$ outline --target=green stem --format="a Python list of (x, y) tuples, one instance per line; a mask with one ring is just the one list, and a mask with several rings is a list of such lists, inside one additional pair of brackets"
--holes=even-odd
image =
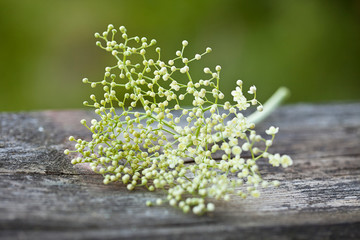
[(266, 102), (263, 106), (263, 111), (261, 112), (257, 111), (247, 117), (248, 121), (255, 124), (259, 123), (268, 117), (284, 100), (290, 96), (290, 92), (288, 88), (284, 87), (280, 87)]

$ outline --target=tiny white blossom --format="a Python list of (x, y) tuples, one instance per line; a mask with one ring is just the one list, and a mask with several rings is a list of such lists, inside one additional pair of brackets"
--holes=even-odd
[(280, 165), (281, 159), (279, 154), (274, 154), (276, 155), (270, 155), (269, 158), (269, 163), (276, 167), (278, 167)]
[(257, 89), (256, 88), (255, 86), (251, 86), (248, 92), (250, 94), (255, 94)]
[(189, 67), (188, 66), (184, 66), (184, 67), (180, 69), (181, 74), (182, 73), (185, 73), (189, 71)]
[(271, 126), (268, 130), (264, 131), (267, 132), (265, 133), (269, 135), (273, 135), (277, 133), (278, 133), (279, 128), (277, 127)]
[(232, 153), (235, 155), (240, 155), (242, 151), (241, 147), (237, 146), (234, 146), (232, 149)]
[(236, 87), (236, 89), (231, 92), (232, 97), (233, 95), (233, 100), (238, 103), (237, 106), (239, 109), (240, 110), (246, 110), (250, 105), (247, 101), (247, 100), (243, 94), (240, 88), (241, 87)]
[(283, 155), (280, 160), (282, 167), (287, 168), (287, 167), (292, 165), (293, 163), (292, 159), (287, 155)]
[(211, 212), (215, 210), (215, 205), (212, 203), (208, 203), (207, 205), (207, 209), (210, 213)]

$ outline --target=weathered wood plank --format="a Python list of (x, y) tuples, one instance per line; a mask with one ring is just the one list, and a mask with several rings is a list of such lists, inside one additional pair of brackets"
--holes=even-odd
[(272, 151), (292, 155), (295, 165), (285, 170), (270, 167), (263, 162), (259, 163), (264, 178), (281, 180), (282, 184), (278, 189), (264, 189), (259, 199), (250, 198), (243, 200), (235, 196), (228, 202), (218, 202), (216, 212), (200, 217), (183, 213), (169, 206), (145, 207), (146, 200), (155, 200), (162, 192), (149, 192), (141, 189), (130, 192), (121, 183), (103, 185), (101, 176), (95, 175), (82, 168), (73, 168), (68, 157), (61, 152), (70, 146), (66, 138), (70, 135), (89, 137), (87, 130), (78, 123), (81, 118), (90, 118), (94, 117), (91, 113), (83, 111), (52, 111), (25, 113), (0, 113), (0, 239), (117, 239), (122, 238), (175, 239), (360, 239), (360, 103), (339, 104), (309, 105), (293, 105), (282, 107), (263, 123), (258, 126), (260, 132), (273, 124), (280, 126), (280, 131), (276, 138)]

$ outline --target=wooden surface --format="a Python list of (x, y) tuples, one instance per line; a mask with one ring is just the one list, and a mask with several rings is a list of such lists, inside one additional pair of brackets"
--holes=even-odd
[(203, 216), (187, 215), (167, 205), (156, 207), (145, 207), (146, 200), (155, 200), (162, 192), (149, 192), (143, 189), (129, 192), (122, 183), (102, 185), (102, 176), (92, 174), (83, 167), (75, 167), (70, 164), (70, 159), (63, 154), (63, 150), (71, 146), (67, 140), (68, 136), (89, 137), (89, 132), (78, 122), (82, 117), (93, 118), (92, 114), (84, 111), (50, 111), (23, 113), (0, 113), (0, 239), (209, 239), (360, 239), (360, 103), (340, 103), (317, 105), (291, 105), (282, 107), (258, 127), (260, 133), (273, 124), (281, 127), (271, 151), (291, 155), (295, 165), (285, 170), (271, 167), (263, 162), (258, 163), (264, 178), (281, 181), (282, 185), (278, 189), (270, 188), (262, 191), (262, 196), (258, 199), (250, 198), (243, 200), (235, 196), (228, 202), (218, 202), (214, 213)]

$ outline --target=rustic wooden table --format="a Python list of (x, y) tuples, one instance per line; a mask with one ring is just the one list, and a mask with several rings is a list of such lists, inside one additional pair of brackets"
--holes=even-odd
[(154, 200), (163, 193), (151, 192), (140, 189), (130, 193), (122, 183), (103, 185), (101, 176), (92, 174), (85, 169), (72, 166), (68, 157), (63, 154), (64, 149), (71, 146), (67, 140), (69, 135), (89, 137), (89, 132), (78, 122), (82, 118), (92, 118), (92, 114), (84, 111), (49, 111), (22, 113), (0, 113), (0, 239), (135, 239), (139, 238), (152, 239), (360, 239), (360, 103), (338, 103), (318, 105), (292, 105), (281, 107), (269, 118), (258, 126), (259, 132), (274, 124), (280, 127), (280, 131), (276, 138), (272, 151), (291, 155), (295, 165), (285, 170), (270, 167), (263, 162), (259, 163), (264, 178), (281, 180), (282, 185), (276, 189), (270, 188), (263, 191), (259, 199), (250, 198), (243, 200), (234, 196), (230, 202), (219, 202), (214, 213), (203, 216), (197, 216), (183, 213), (166, 205), (158, 207), (145, 207), (146, 200)]

